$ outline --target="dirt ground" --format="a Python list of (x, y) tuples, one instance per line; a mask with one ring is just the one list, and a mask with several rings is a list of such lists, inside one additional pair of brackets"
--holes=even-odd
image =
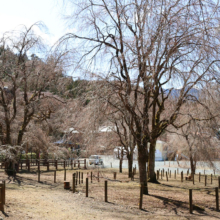
[[(0, 170), (0, 180), (6, 180), (6, 200), (5, 211), (0, 216), (4, 219), (12, 220), (23, 219), (83, 219), (104, 219), (108, 220), (113, 219), (185, 219), (220, 219), (220, 212), (215, 211), (215, 192), (214, 187), (218, 186), (217, 179), (215, 176), (212, 185), (209, 176), (206, 188), (204, 185), (204, 176), (201, 177), (201, 182), (198, 181), (198, 176), (195, 177), (195, 185), (190, 181), (185, 181), (181, 183), (179, 174), (175, 180), (172, 173), (172, 178), (167, 181), (165, 177), (159, 180), (161, 184), (148, 184), (149, 188), (149, 195), (143, 195), (143, 210), (138, 210), (139, 204), (140, 187), (138, 181), (138, 173), (135, 177), (134, 182), (127, 178), (127, 170), (124, 170), (122, 174), (117, 173), (117, 181), (113, 181), (113, 172), (118, 171), (114, 169), (104, 169), (82, 170), (77, 170), (84, 174), (84, 179), (83, 183), (77, 184), (77, 192), (73, 193), (72, 191), (63, 189), (64, 175), (64, 170), (59, 170), (55, 173), (58, 175), (54, 184), (54, 171), (47, 172), (42, 170), (41, 177), (41, 181), (37, 183), (37, 174), (35, 169), (31, 169), (30, 173), (23, 171), (17, 175), (16, 179), (9, 178), (4, 174), (3, 170)], [(189, 214), (189, 188), (193, 188), (193, 201), (194, 207), (193, 214)], [(108, 180), (108, 203), (104, 202), (104, 180)], [(89, 194), (87, 199), (85, 196), (85, 179), (89, 173)], [(72, 187), (72, 175), (76, 170), (67, 169), (67, 181), (69, 181)], [(99, 170), (100, 178), (98, 183), (97, 174)], [(93, 173), (93, 180), (91, 184), (91, 170)]]

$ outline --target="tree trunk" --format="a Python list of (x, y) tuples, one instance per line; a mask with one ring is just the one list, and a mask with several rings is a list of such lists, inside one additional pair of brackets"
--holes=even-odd
[(146, 164), (147, 160), (146, 149), (142, 146), (138, 146), (138, 158), (139, 170), (139, 174), (140, 184), (143, 184), (144, 185), (143, 194), (148, 195), (148, 191), (147, 178), (147, 173)]
[(193, 157), (191, 155), (190, 158), (190, 163), (191, 171), (191, 175), (194, 174), (195, 174), (196, 166), (196, 162), (193, 161)]
[(150, 143), (149, 159), (148, 162), (148, 171), (149, 177), (148, 182), (157, 183), (158, 183), (157, 178), (156, 180), (155, 165), (155, 153), (156, 143), (156, 139), (153, 139)]
[(40, 151), (38, 150), (36, 150), (36, 159), (40, 160), (38, 159), (40, 159), (39, 155)]
[(192, 146), (189, 147), (189, 151), (190, 157), (189, 155), (190, 163), (191, 171), (191, 175), (194, 174), (195, 174), (196, 166), (196, 160), (195, 158), (195, 162), (192, 154)]
[(119, 172), (122, 173), (122, 168), (123, 158), (120, 158), (119, 161)]
[(23, 130), (19, 130), (18, 139), (17, 140), (17, 144), (20, 145), (22, 141), (23, 135), (24, 134)]
[(131, 178), (133, 174), (132, 175), (133, 161), (133, 153), (130, 152), (130, 154), (127, 154), (128, 164), (128, 177)]
[(11, 144), (11, 132), (10, 123), (7, 119), (6, 122), (6, 144), (12, 145)]

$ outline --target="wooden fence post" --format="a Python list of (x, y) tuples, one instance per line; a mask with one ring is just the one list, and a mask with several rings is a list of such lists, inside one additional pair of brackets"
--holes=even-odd
[(193, 209), (192, 198), (192, 189), (189, 189), (189, 208), (191, 215), (193, 213)]
[(80, 172), (78, 172), (79, 182), (80, 185)]
[(201, 180), (201, 173), (199, 171), (199, 183)]
[(78, 179), (78, 172), (76, 172), (76, 174), (75, 185), (77, 185)]
[(47, 160), (47, 171), (49, 171), (49, 162)]
[(58, 163), (56, 159), (55, 161), (55, 165), (56, 171), (58, 168)]
[(161, 181), (162, 179), (162, 169), (161, 171)]
[(92, 182), (92, 171), (91, 173), (91, 184)]
[(113, 173), (114, 177), (114, 180), (116, 180), (116, 172)]
[(218, 187), (215, 188), (216, 202), (216, 211), (219, 211), (219, 198)]
[(177, 174), (179, 174), (179, 168), (177, 168)]
[(84, 169), (86, 169), (86, 159), (84, 159)]
[(168, 182), (168, 174), (166, 170), (166, 179)]
[(88, 197), (88, 178), (86, 178), (86, 197)]
[(3, 192), (3, 184), (0, 184), (0, 211), (4, 212), (4, 205), (2, 200)]
[(56, 169), (54, 172), (54, 183), (56, 183)]
[(163, 178), (164, 176), (164, 167), (163, 169)]
[[(143, 197), (143, 189), (144, 185), (142, 184), (141, 183), (140, 190), (140, 198), (139, 205), (139, 209), (142, 209)], [(167, 172), (166, 171), (166, 173), (167, 173)]]
[(171, 169), (170, 171), (170, 179), (171, 177)]
[(181, 182), (183, 182), (183, 171), (181, 171)]
[(75, 179), (76, 176), (75, 172), (72, 177), (72, 181), (73, 189), (73, 193), (75, 193), (75, 185), (76, 179), (75, 181), (76, 177)]
[(211, 185), (212, 183), (212, 173), (211, 175)]
[[(38, 160), (38, 172), (40, 169), (40, 160)], [(21, 163), (21, 170), (22, 168), (22, 161)]]
[(105, 202), (107, 202), (108, 201), (107, 196), (107, 180), (105, 180)]
[(205, 175), (205, 187), (207, 184), (207, 175)]
[(6, 185), (5, 181), (6, 180), (2, 181), (3, 185), (3, 189), (2, 200), (4, 206), (5, 204), (5, 197)]
[(40, 182), (40, 170), (38, 170), (38, 182)]
[(28, 167), (28, 172), (30, 172), (30, 161), (28, 159), (27, 163)]
[(176, 169), (174, 172), (174, 177), (176, 180)]
[(83, 185), (83, 171), (81, 174), (81, 182)]
[(66, 181), (66, 169), (64, 169), (64, 181)]

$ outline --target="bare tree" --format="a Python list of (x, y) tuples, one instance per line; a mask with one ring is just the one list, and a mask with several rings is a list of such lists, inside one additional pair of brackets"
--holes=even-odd
[(108, 116), (107, 114), (107, 119), (113, 124), (115, 129), (113, 130), (117, 135), (121, 146), (118, 153), (118, 157), (120, 160), (120, 168), (118, 169), (122, 170), (122, 164), (124, 156), (126, 155), (128, 162), (128, 177), (132, 178), (133, 159), (136, 143), (129, 127), (133, 126), (130, 124), (134, 123), (131, 119), (129, 114), (126, 115), (124, 110), (124, 112), (122, 116), (118, 111), (116, 115), (115, 111), (112, 115), (112, 110)]
[[(62, 55), (51, 54), (47, 55), (45, 53), (41, 59), (33, 55), (31, 59), (27, 56), (34, 52), (38, 53), (46, 51), (46, 47), (43, 46), (42, 39), (34, 33), (34, 28), (43, 24), (37, 23), (28, 28), (23, 27), (23, 30), (17, 32), (5, 33), (0, 40), (0, 107), (1, 111), (0, 118), (0, 136), (1, 144), (11, 146), (22, 145), (23, 141), (23, 137), (27, 129), (30, 122), (40, 123), (50, 118), (55, 111), (62, 101), (61, 99), (45, 91), (56, 79), (62, 75)], [(14, 148), (15, 152), (16, 156), (16, 148)]]
[(190, 123), (181, 128), (181, 130), (176, 133), (176, 135), (173, 134), (172, 141), (176, 138), (176, 141), (174, 141), (175, 145), (172, 149), (177, 153), (175, 154), (179, 156), (178, 157), (177, 159), (181, 158), (190, 162), (191, 174), (195, 174), (197, 166), (198, 163), (203, 164), (209, 165), (210, 167), (215, 168), (215, 166), (213, 162), (214, 161), (216, 157), (216, 153), (218, 150), (219, 141), (217, 139), (215, 135), (214, 136), (211, 128), (210, 130), (208, 124), (203, 122), (203, 123), (196, 121), (191, 121)]
[[(147, 186), (146, 164), (148, 160), (149, 181), (156, 182), (155, 168), (155, 150), (156, 140), (168, 126), (181, 127), (184, 123), (175, 123), (179, 116), (183, 103), (194, 96), (190, 92), (195, 85), (200, 86), (218, 74), (219, 35), (217, 34), (218, 24), (219, 3), (214, 1), (201, 2), (200, 0), (180, 0), (162, 1), (130, 0), (126, 1), (116, 0), (92, 0), (88, 1), (82, 0), (70, 1), (74, 9), (72, 14), (67, 17), (77, 33), (68, 33), (60, 39), (60, 46), (68, 44), (70, 53), (74, 54), (74, 65), (81, 72), (87, 72), (96, 79), (101, 79), (109, 82), (97, 87), (103, 91), (107, 89), (111, 90), (107, 97), (100, 96), (101, 100), (105, 101), (120, 111), (115, 104), (115, 96), (124, 105), (124, 109), (133, 117), (135, 126), (129, 127), (137, 145), (140, 176), (140, 183)], [(167, 104), (173, 89), (164, 90), (174, 84), (181, 87), (175, 101), (171, 107)], [(149, 154), (147, 148), (147, 143), (150, 143)], [(147, 187), (145, 187), (145, 193), (147, 193)]]
[(182, 111), (183, 115), (178, 118), (182, 123), (190, 121), (178, 130), (174, 128), (167, 131), (171, 133), (170, 135), (169, 142), (173, 146), (171, 147), (175, 155), (179, 154), (178, 155), (177, 159), (182, 158), (189, 160), (192, 174), (195, 173), (197, 164), (200, 163), (208, 163), (210, 167), (214, 167), (214, 163), (213, 163), (219, 142), (217, 138), (217, 129), (218, 125), (219, 115), (214, 106), (218, 105), (216, 97), (214, 97), (210, 89), (204, 90), (198, 90), (200, 98), (199, 97), (199, 102), (203, 101), (201, 102), (207, 107), (205, 108), (201, 107), (201, 103), (196, 102), (193, 100), (185, 102), (183, 106)]

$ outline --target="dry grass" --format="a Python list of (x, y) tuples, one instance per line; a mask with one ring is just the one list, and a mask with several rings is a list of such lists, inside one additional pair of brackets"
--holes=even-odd
[[(220, 219), (220, 213), (215, 210), (215, 193), (214, 189), (218, 184), (217, 177), (214, 177), (212, 185), (209, 176), (206, 188), (204, 185), (204, 176), (199, 184), (198, 179), (198, 175), (195, 176), (195, 185), (190, 181), (180, 182), (180, 174), (175, 180), (173, 177), (167, 182), (165, 177), (159, 179), (160, 184), (148, 183), (149, 191), (149, 195), (144, 195), (143, 200), (143, 210), (138, 210), (139, 204), (140, 188), (138, 180), (138, 172), (136, 175), (134, 181), (129, 180), (126, 169), (122, 174), (117, 172), (117, 181), (113, 181), (113, 173), (118, 171), (115, 169), (108, 169), (100, 168), (89, 170), (78, 170), (84, 173), (84, 183), (77, 184), (77, 192), (75, 195), (70, 191), (63, 190), (64, 174), (64, 170), (57, 170), (57, 182), (54, 184), (54, 171), (46, 172), (46, 170), (42, 170), (41, 179), (40, 183), (37, 182), (37, 175), (36, 170), (32, 169), (30, 174), (24, 171), (18, 174), (15, 182), (11, 181), (7, 181), (6, 204), (8, 200), (10, 205), (5, 209), (14, 209), (19, 210), (20, 215), (34, 219), (39, 219), (35, 216), (41, 216), (41, 219), (74, 219), (70, 217), (75, 210), (68, 210), (65, 216), (62, 210), (68, 205), (72, 205), (77, 206), (77, 213), (78, 219), (90, 219), (91, 212), (96, 219), (125, 219), (137, 219), (150, 218), (163, 219)], [(195, 206), (194, 215), (189, 214), (189, 189), (193, 189), (193, 203)], [(108, 203), (104, 203), (104, 181), (108, 179)], [(89, 173), (89, 198), (85, 198), (85, 179)], [(76, 170), (67, 169), (67, 180), (72, 184), (72, 175)], [(30, 209), (29, 204), (22, 201), (22, 195), (29, 197), (33, 204), (31, 204), (32, 209)], [(39, 194), (44, 194), (43, 200), (38, 198), (36, 200), (32, 198)], [(37, 209), (38, 211), (31, 217), (25, 214)], [(19, 219), (11, 212), (7, 219)], [(2, 170), (0, 179), (7, 178)], [(91, 170), (93, 173), (93, 182), (91, 183), (90, 178)], [(46, 203), (50, 204), (49, 211), (45, 207)], [(79, 200), (86, 207), (82, 209)], [(98, 170), (100, 174), (99, 182), (97, 178)], [(51, 205), (51, 199), (55, 202)], [(85, 213), (89, 213), (88, 217)], [(60, 217), (64, 215), (64, 218)]]

